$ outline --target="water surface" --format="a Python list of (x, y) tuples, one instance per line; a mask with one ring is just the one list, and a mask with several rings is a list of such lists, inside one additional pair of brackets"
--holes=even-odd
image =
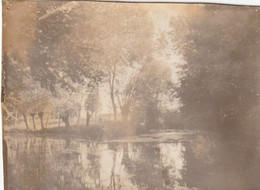
[[(118, 140), (97, 142), (93, 141), (87, 141), (80, 139), (71, 139), (40, 137), (17, 135), (8, 135), (5, 137), (8, 147), (8, 179), (9, 189), (30, 190), (79, 190), (83, 189), (96, 190), (151, 190), (170, 189), (183, 190), (206, 189), (253, 189), (259, 185), (257, 181), (253, 181), (258, 177), (257, 168), (260, 167), (255, 165), (255, 169), (248, 169), (248, 172), (243, 170), (251, 166), (240, 167), (244, 164), (245, 160), (238, 161), (234, 159), (227, 163), (225, 159), (230, 159), (229, 154), (225, 152), (225, 149), (212, 140), (204, 133), (185, 131), (166, 131), (168, 132), (155, 133)], [(224, 155), (219, 155), (221, 151)], [(252, 181), (247, 181), (249, 177)], [(230, 165), (234, 161), (234, 165)]]

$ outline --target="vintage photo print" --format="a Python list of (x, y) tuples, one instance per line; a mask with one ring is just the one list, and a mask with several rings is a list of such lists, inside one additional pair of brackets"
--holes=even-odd
[(255, 6), (238, 6), (214, 4), (102, 2), (86, 1), (3, 1), (2, 106), (4, 178), (6, 190), (256, 190), (260, 188), (260, 61), (260, 9)]

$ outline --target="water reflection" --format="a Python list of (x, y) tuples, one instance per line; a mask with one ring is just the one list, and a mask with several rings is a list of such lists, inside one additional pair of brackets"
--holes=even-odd
[(105, 143), (89, 142), (85, 142), (77, 140), (73, 140), (33, 137), (16, 137), (6, 136), (8, 148), (8, 175), (9, 189), (30, 190), (62, 189), (67, 190), (78, 190), (82, 189), (99, 190), (145, 190), (174, 189), (178, 190), (191, 189), (226, 189), (236, 187), (240, 185), (228, 186), (228, 183), (220, 185), (218, 183), (225, 180), (219, 176), (225, 174), (232, 179), (238, 175), (236, 169), (228, 173), (219, 172), (219, 163), (218, 161), (214, 162), (209, 156), (203, 156), (203, 154), (212, 156), (212, 150), (214, 146), (208, 145), (211, 143), (198, 137), (191, 141), (141, 142), (110, 142)]
[(182, 179), (182, 173), (184, 169), (185, 161), (183, 156), (184, 156), (185, 147), (179, 142), (180, 143), (172, 144), (159, 143), (160, 155), (160, 159), (162, 163), (162, 174), (164, 178), (165, 184), (166, 185), (175, 184), (173, 185), (176, 189), (180, 184), (177, 182)]

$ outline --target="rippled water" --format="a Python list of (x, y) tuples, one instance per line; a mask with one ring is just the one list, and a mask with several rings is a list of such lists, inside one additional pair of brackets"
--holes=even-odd
[[(258, 166), (254, 165), (255, 168), (247, 172), (243, 170), (251, 166), (246, 166), (241, 168), (237, 165), (244, 163), (246, 160), (227, 162), (222, 162), (229, 156), (220, 156), (219, 151), (226, 153), (223, 147), (216, 147), (218, 144), (211, 140), (205, 135), (197, 133), (183, 132), (173, 132), (157, 133), (113, 141), (95, 142), (73, 139), (61, 139), (42, 137), (30, 137), (9, 135), (5, 137), (8, 147), (8, 179), (9, 189), (30, 190), (54, 190), (58, 189), (67, 190), (87, 189), (94, 190), (120, 190), (145, 190), (174, 189), (178, 190), (195, 189), (255, 189), (250, 187), (260, 187), (257, 181), (253, 182), (258, 176)], [(244, 155), (243, 151), (236, 154)], [(251, 179), (250, 183), (247, 178)], [(254, 163), (258, 163), (256, 159)]]

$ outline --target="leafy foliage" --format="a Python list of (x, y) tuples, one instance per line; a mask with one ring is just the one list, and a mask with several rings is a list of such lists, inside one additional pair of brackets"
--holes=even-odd
[(254, 9), (249, 9), (246, 11), (239, 7), (234, 8), (231, 10), (225, 7), (220, 6), (214, 11), (212, 11), (213, 6), (206, 6), (202, 15), (195, 17), (188, 17), (186, 25), (187, 31), (182, 40), (186, 42), (181, 41), (182, 45), (182, 50), (187, 63), (183, 68), (184, 76), (181, 81), (181, 86), (179, 89), (179, 96), (183, 104), (182, 111), (187, 116), (197, 125), (193, 127), (223, 130), (233, 132), (245, 128), (247, 124), (246, 120), (250, 117), (252, 109), (259, 98), (258, 78), (259, 74), (259, 55), (257, 51), (260, 46), (259, 40), (260, 35), (258, 22), (260, 17), (259, 11)]

